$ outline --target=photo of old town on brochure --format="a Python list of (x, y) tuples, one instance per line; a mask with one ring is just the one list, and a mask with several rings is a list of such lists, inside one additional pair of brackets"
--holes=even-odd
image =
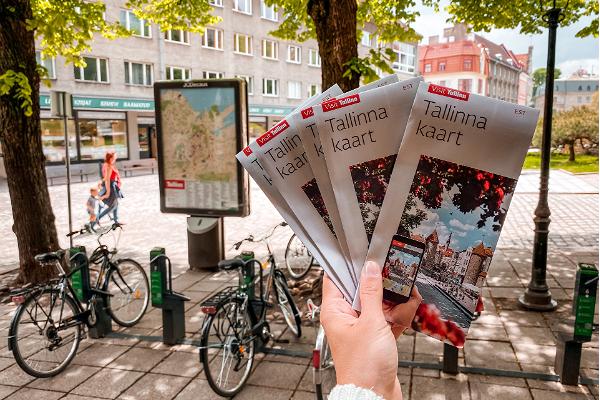
[(313, 108), (327, 168), (345, 235), (347, 239), (355, 275), (359, 277), (364, 263), (370, 239), (385, 193), (395, 157), (397, 153), (418, 85), (422, 78), (414, 78), (363, 92), (340, 97)]
[[(301, 112), (294, 115), (297, 128), (307, 157), (312, 171), (314, 175), (314, 181), (319, 189), (320, 197), (327, 212), (327, 217), (329, 221), (328, 226), (332, 227), (338, 240), (342, 252), (348, 264), (353, 266), (347, 239), (342, 224), (326, 164), (312, 107), (305, 108), (301, 108)], [(355, 89), (342, 95), (346, 96), (366, 91), (398, 82), (398, 75), (391, 75)], [(305, 192), (312, 188), (313, 181), (304, 185)], [(359, 280), (356, 276), (354, 280)]]
[[(326, 222), (328, 213), (319, 198), (318, 187), (311, 188), (311, 199), (302, 188), (314, 178), (292, 116), (281, 121), (250, 145), (258, 160), (270, 176), (273, 184), (287, 201), (291, 209), (302, 224), (313, 242), (317, 244), (322, 254), (335, 271), (341, 282), (350, 294), (349, 301), (353, 300), (356, 287), (356, 282), (344, 257), (336, 237)], [(336, 85), (323, 93), (317, 101), (325, 100), (341, 94), (340, 88)]]
[[(491, 264), (502, 226), (537, 122), (539, 111), (531, 108), (431, 84), (420, 83), (371, 242), (367, 258), (384, 266), (393, 239), (403, 237), (420, 243), (423, 247), (415, 284), (423, 298), (413, 322), (414, 329), (458, 347), (463, 346), (485, 279), (493, 268)], [(414, 274), (414, 268), (394, 270), (395, 274)], [(399, 283), (411, 280), (399, 278)]]

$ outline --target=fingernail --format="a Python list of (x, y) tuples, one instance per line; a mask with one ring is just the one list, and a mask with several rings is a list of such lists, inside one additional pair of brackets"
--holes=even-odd
[(380, 275), (380, 271), (379, 267), (376, 263), (372, 261), (368, 261), (365, 266), (366, 274), (368, 276), (378, 276)]

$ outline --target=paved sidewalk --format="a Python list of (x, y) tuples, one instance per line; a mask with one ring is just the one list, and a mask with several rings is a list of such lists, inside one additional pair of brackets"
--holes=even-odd
[[(554, 374), (555, 336), (571, 326), (570, 304), (577, 262), (598, 262), (598, 214), (597, 175), (582, 177), (553, 172), (552, 180), (568, 180), (594, 194), (565, 193), (562, 188), (551, 188), (550, 204), (553, 216), (548, 273), (548, 283), (560, 306), (554, 313), (537, 313), (518, 310), (515, 299), (524, 291), (530, 276), (532, 228), (531, 217), (537, 201), (535, 176), (522, 179), (505, 225), (499, 248), (494, 257), (484, 293), (486, 311), (472, 326), (464, 350), (460, 350), (460, 365)], [(208, 386), (200, 364), (196, 347), (182, 345), (172, 347), (136, 339), (107, 338), (83, 341), (74, 362), (63, 374), (51, 379), (33, 379), (19, 369), (7, 348), (5, 339), (0, 340), (0, 399), (160, 399), (217, 399)], [(157, 176), (142, 176), (124, 180), (125, 199), (122, 204), (122, 218), (127, 225), (121, 241), (122, 255), (136, 257), (147, 266), (149, 249), (156, 245), (164, 246), (174, 262), (176, 289), (193, 298), (186, 308), (186, 330), (188, 339), (197, 339), (203, 316), (198, 304), (203, 299), (236, 279), (232, 274), (189, 271), (186, 266), (187, 252), (185, 216), (160, 214), (156, 192)], [(598, 386), (565, 386), (560, 383), (531, 379), (464, 374), (452, 377), (431, 369), (400, 368), (398, 373), (405, 399), (511, 399), (598, 399)], [(257, 365), (248, 385), (235, 399), (314, 399), (311, 368), (308, 358), (267, 355), (259, 355)], [(262, 193), (252, 185), (252, 215), (244, 219), (230, 218), (226, 221), (227, 243), (231, 244), (251, 232), (259, 235), (280, 220)], [(439, 362), (442, 354), (442, 343), (420, 334), (409, 333), (398, 341), (400, 361)], [(10, 227), (9, 203), (6, 191), (0, 187), (0, 254), (7, 255), (0, 262), (6, 268), (13, 266), (17, 259), (16, 246)], [(291, 342), (276, 347), (307, 353), (311, 351), (316, 329), (309, 325), (303, 327), (304, 336), (298, 340), (288, 333), (281, 321), (275, 321), (272, 330)], [(598, 379), (598, 335), (583, 346), (582, 376)], [(124, 330), (127, 334), (146, 335), (161, 335), (161, 311), (151, 308), (137, 327)], [(64, 185), (50, 188), (60, 233), (66, 233)], [(83, 222), (87, 183), (74, 185), (75, 220)], [(14, 306), (0, 304), (0, 335), (4, 337)], [(290, 232), (282, 230), (274, 241), (280, 257)], [(298, 301), (303, 308), (307, 299), (302, 298)]]

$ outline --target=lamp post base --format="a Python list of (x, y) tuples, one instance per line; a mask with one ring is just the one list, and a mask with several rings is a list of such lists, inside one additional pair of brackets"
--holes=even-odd
[(518, 302), (520, 306), (528, 310), (535, 311), (553, 311), (557, 308), (557, 304), (556, 300), (552, 299), (550, 291), (548, 290), (540, 292), (533, 291), (528, 288), (523, 295), (519, 296)]

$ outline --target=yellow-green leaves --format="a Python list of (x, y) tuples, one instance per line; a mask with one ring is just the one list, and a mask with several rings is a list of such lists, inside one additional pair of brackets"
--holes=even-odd
[(203, 33), (206, 26), (218, 23), (220, 18), (212, 14), (213, 8), (207, 0), (129, 0), (126, 4), (138, 18), (147, 20), (160, 26), (162, 30), (180, 29), (198, 33)]
[(23, 110), (24, 114), (28, 117), (32, 115), (32, 100), (31, 96), (32, 90), (27, 77), (24, 73), (11, 70), (8, 71), (0, 76), (0, 96), (12, 97), (12, 101), (17, 102)]

